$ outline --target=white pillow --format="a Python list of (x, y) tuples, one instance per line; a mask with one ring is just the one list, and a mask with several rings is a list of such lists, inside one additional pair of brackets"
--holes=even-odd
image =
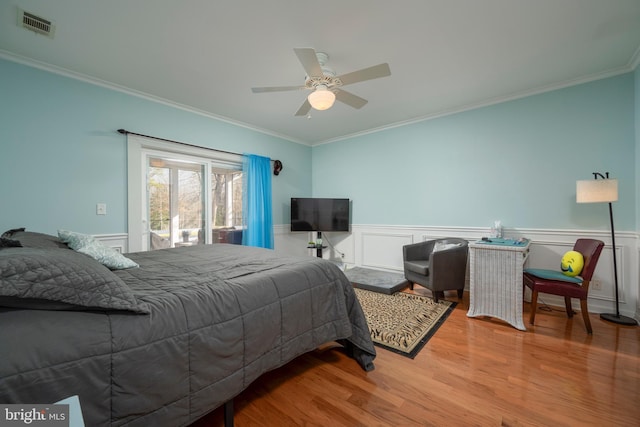
[(447, 243), (439, 241), (437, 241), (434, 245), (433, 252), (439, 252), (437, 251), (447, 250), (453, 248), (458, 247), (461, 245), (458, 243)]
[(72, 249), (89, 256), (98, 261), (105, 266), (111, 269), (124, 269), (140, 266), (114, 249), (103, 244), (92, 236), (75, 232), (64, 230), (58, 230), (58, 236), (63, 241)]

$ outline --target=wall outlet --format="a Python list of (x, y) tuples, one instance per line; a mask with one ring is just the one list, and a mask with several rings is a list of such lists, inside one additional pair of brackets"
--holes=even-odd
[(598, 280), (592, 280), (591, 283), (591, 287), (595, 290), (602, 290), (602, 283)]

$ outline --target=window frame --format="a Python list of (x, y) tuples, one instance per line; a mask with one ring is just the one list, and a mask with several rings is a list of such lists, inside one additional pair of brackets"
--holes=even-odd
[[(128, 250), (132, 252), (149, 251), (149, 229), (147, 209), (147, 166), (149, 157), (169, 157), (184, 161), (205, 164), (204, 184), (205, 230), (211, 230), (211, 171), (212, 167), (234, 170), (242, 170), (242, 156), (238, 154), (227, 153), (205, 148), (153, 139), (135, 135), (127, 134), (127, 143), (128, 176), (127, 183), (128, 205), (127, 221), (128, 227)], [(212, 239), (211, 233), (205, 233), (205, 243), (210, 244)]]

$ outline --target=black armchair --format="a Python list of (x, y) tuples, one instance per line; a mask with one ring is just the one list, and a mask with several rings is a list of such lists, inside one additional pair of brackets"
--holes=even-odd
[(464, 290), (467, 267), (468, 251), (468, 243), (465, 239), (453, 238), (443, 238), (403, 246), (404, 276), (410, 283), (410, 288), (413, 289), (414, 282), (431, 290), (435, 301), (438, 302), (439, 298), (444, 298), (444, 290), (457, 290), (458, 299), (462, 299)]

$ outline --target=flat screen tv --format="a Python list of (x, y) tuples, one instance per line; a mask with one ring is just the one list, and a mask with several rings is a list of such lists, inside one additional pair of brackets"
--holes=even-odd
[(350, 205), (349, 199), (319, 198), (291, 198), (291, 231), (319, 231), (324, 232), (349, 231)]

